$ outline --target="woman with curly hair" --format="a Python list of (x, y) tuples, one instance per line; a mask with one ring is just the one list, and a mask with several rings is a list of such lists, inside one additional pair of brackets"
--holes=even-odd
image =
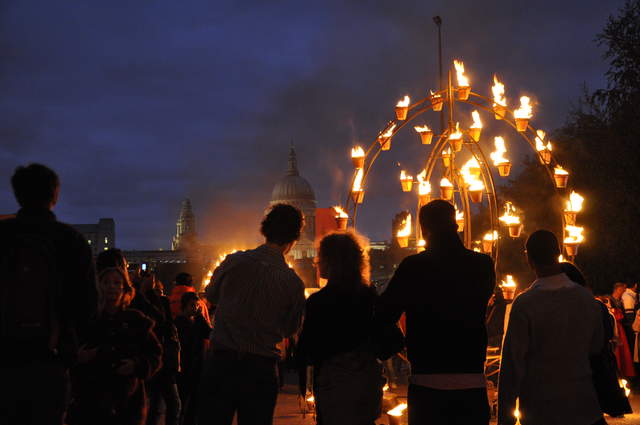
[(299, 339), (298, 354), (301, 363), (314, 366), (314, 380), (313, 385), (319, 425), (343, 424), (371, 425), (380, 414), (383, 382), (381, 364), (376, 358), (371, 342), (373, 312), (376, 296), (368, 281), (368, 260), (365, 250), (356, 235), (352, 233), (333, 233), (323, 238), (319, 244), (318, 263), (320, 277), (327, 279), (327, 285), (309, 297), (306, 306), (304, 325)]
[(161, 364), (161, 347), (153, 331), (153, 321), (138, 311), (128, 308), (135, 294), (135, 290), (125, 270), (119, 267), (108, 267), (100, 272), (97, 285), (98, 293), (98, 315), (86, 328), (85, 333), (79, 336), (82, 346), (78, 355), (78, 365), (72, 370), (73, 396), (66, 423), (70, 425), (142, 425), (146, 419), (147, 399), (144, 382), (155, 373)]

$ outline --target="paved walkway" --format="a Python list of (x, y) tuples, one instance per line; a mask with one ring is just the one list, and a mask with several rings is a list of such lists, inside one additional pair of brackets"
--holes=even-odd
[[(311, 425), (316, 424), (310, 415), (303, 416), (300, 409), (295, 385), (286, 385), (279, 396), (274, 419), (274, 425)], [(631, 395), (630, 399), (633, 409), (636, 413), (617, 419), (606, 417), (608, 425), (640, 425), (640, 395)], [(383, 414), (375, 423), (389, 425), (387, 414)], [(404, 395), (401, 392), (397, 395), (401, 397)], [(402, 423), (406, 424), (406, 417)]]

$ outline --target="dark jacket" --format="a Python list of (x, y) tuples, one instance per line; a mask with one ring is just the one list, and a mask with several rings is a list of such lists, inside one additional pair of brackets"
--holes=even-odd
[(319, 365), (323, 361), (337, 354), (349, 352), (361, 347), (367, 343), (372, 332), (373, 311), (376, 297), (375, 292), (372, 288), (364, 286), (355, 292), (349, 293), (328, 285), (316, 293), (310, 296), (306, 303), (305, 318), (298, 345), (298, 358), (301, 363), (311, 365)]
[(406, 340), (407, 352), (413, 374), (483, 373), (486, 355), (487, 335), (485, 320), (487, 304), (495, 285), (495, 274), (493, 262), (489, 256), (468, 250), (462, 244), (457, 234), (453, 234), (439, 241), (430, 241), (430, 246), (422, 253), (405, 258), (399, 266), (385, 291), (379, 298), (376, 308), (376, 324), (397, 323), (402, 313), (406, 311)]
[(192, 321), (187, 317), (178, 315), (174, 322), (177, 329), (180, 341), (181, 353), (180, 357), (181, 363), (181, 368), (180, 377), (183, 381), (190, 382), (198, 382), (204, 360), (205, 345), (211, 331), (211, 327), (206, 320), (201, 314), (197, 314)]
[[(57, 276), (55, 280), (57, 288), (51, 288), (54, 295), (53, 304), (61, 324), (61, 335), (58, 349), (68, 363), (74, 360), (77, 347), (76, 335), (79, 328), (85, 324), (95, 315), (97, 304), (95, 273), (90, 247), (82, 235), (70, 226), (57, 221), (55, 215), (47, 209), (23, 209), (19, 210), (15, 218), (0, 220), (0, 263), (10, 253), (12, 236), (19, 233), (33, 233), (50, 242), (56, 265)], [(17, 361), (27, 361), (30, 355), (37, 356), (37, 353), (20, 353), (20, 348), (12, 344), (8, 344), (17, 350)], [(12, 357), (12, 353), (3, 348), (2, 356)]]
[[(144, 422), (146, 415), (146, 400), (145, 381), (154, 375), (161, 365), (162, 348), (152, 330), (154, 322), (137, 310), (129, 309), (110, 317), (105, 315), (94, 321), (87, 327), (86, 334), (81, 335), (81, 343), (90, 348), (98, 348), (96, 357), (87, 364), (79, 364), (72, 371), (73, 393), (73, 401), (66, 421), (71, 425), (98, 424), (138, 425)], [(130, 376), (120, 376), (115, 372), (123, 359), (132, 359), (135, 363), (135, 373)]]

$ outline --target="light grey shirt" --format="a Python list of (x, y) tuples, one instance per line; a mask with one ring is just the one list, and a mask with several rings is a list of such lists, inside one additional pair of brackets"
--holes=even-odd
[(305, 303), (304, 284), (292, 269), (287, 266), (282, 253), (262, 244), (258, 248), (229, 255), (215, 271), (206, 291), (207, 297), (216, 307), (211, 337), (213, 349), (228, 349), (275, 358), (281, 356), (277, 344), (298, 331), (301, 324)]
[(504, 425), (515, 423), (514, 413), (516, 398), (518, 398), (522, 425), (590, 425), (596, 422), (602, 415), (592, 381), (589, 355), (601, 352), (604, 332), (599, 307), (589, 291), (572, 281), (563, 273), (536, 280), (531, 287), (514, 301), (503, 346), (499, 388), (498, 423)]

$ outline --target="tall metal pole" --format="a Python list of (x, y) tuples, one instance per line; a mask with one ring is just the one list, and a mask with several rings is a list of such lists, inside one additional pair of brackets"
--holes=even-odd
[[(444, 87), (443, 80), (443, 74), (442, 51), (442, 39), (441, 30), (442, 20), (440, 16), (436, 16), (432, 18), (438, 29), (438, 49), (439, 71), (439, 90), (442, 91)], [(443, 134), (445, 125), (444, 108), (440, 113), (440, 134)]]

